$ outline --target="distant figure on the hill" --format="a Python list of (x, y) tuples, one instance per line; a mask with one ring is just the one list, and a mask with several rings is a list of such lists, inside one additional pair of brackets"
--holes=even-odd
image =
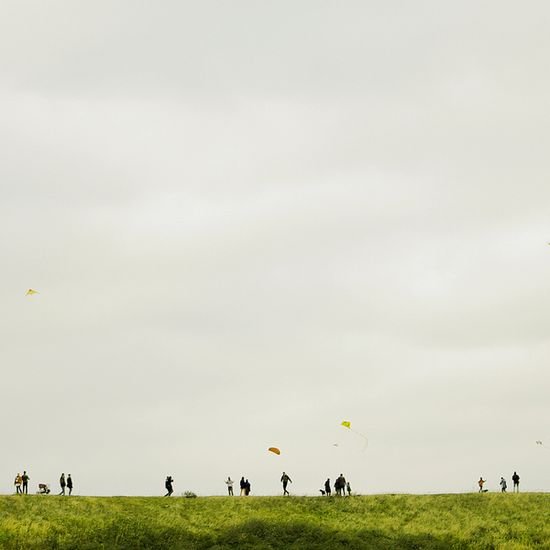
[(483, 486), (486, 481), (481, 476), (478, 482), (479, 490), (480, 493), (488, 491), (485, 489), (483, 489)]
[(337, 496), (345, 496), (345, 492), (346, 482), (345, 478), (342, 473), (336, 480), (334, 485), (336, 492)]
[(324, 486), (325, 488), (325, 492), (327, 496), (331, 496), (331, 491), (330, 478), (327, 478), (327, 479)]
[(62, 473), (59, 481), (61, 489), (61, 490), (58, 496), (62, 495), (63, 497), (65, 494), (65, 492), (66, 482), (64, 473)]
[(281, 480), (283, 487), (283, 496), (288, 495), (289, 495), (289, 493), (287, 489), (287, 486), (289, 482), (292, 483), (292, 481), (288, 475), (284, 471), (282, 474)]
[(233, 496), (233, 487), (234, 481), (232, 480), (231, 479), (229, 475), (227, 479), (225, 482), (227, 486), (228, 494), (229, 496)]
[(173, 492), (173, 479), (171, 476), (167, 476), (165, 482), (165, 487), (167, 491), (167, 493), (163, 496), (167, 497), (170, 497)]
[(245, 495), (248, 496), (250, 495), (251, 489), (251, 485), (248, 479), (246, 479), (245, 484)]
[(351, 497), (351, 487), (349, 481), (348, 481), (346, 485), (346, 489), (349, 497), (350, 495)]
[(71, 475), (72, 474), (68, 474), (66, 482), (66, 486), (67, 486), (69, 493), (69, 497), (72, 493), (73, 485), (73, 481)]
[(14, 482), (14, 483), (16, 490), (16, 494), (22, 494), (21, 485), (22, 487), (22, 476), (18, 472), (16, 476)]
[(500, 484), (501, 488), (501, 492), (504, 493), (506, 492), (507, 487), (507, 483), (503, 476), (502, 478), (501, 476)]
[(242, 496), (246, 495), (246, 484), (244, 476), (242, 476), (240, 482), (240, 496)]
[(48, 484), (44, 483), (39, 483), (38, 486), (39, 490), (38, 493), (41, 494), (48, 494), (50, 493), (50, 489)]
[(515, 470), (514, 473), (512, 477), (513, 485), (513, 492), (518, 492), (519, 494), (519, 487), (520, 477)]
[(28, 494), (28, 482), (30, 478), (27, 474), (26, 471), (24, 471), (22, 477), (21, 475), (22, 483), (22, 493), (24, 494)]

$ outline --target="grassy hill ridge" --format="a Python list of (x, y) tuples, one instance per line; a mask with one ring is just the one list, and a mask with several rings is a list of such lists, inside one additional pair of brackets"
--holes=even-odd
[(353, 496), (348, 498), (296, 497), (207, 497), (194, 499), (145, 497), (98, 497), (10, 496), (0, 497), (0, 548), (39, 549), (99, 548), (120, 549), (250, 549), (293, 548), (297, 549), (434, 548), (550, 548), (550, 494), (520, 494), (402, 495)]

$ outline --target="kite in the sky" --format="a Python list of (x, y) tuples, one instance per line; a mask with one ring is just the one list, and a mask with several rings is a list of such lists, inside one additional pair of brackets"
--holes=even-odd
[(277, 455), (280, 455), (281, 453), (281, 452), (278, 448), (274, 447), (271, 447), (267, 450)]
[(31, 296), (35, 294), (39, 294), (37, 293), (39, 292), (31, 288), (29, 288), (26, 293), (25, 295), (27, 296)]
[(366, 450), (366, 449), (368, 445), (368, 441), (367, 437), (363, 434), (351, 428), (351, 422), (345, 420), (341, 422), (341, 426), (342, 426), (349, 430), (358, 435), (364, 439), (364, 446), (363, 451)]

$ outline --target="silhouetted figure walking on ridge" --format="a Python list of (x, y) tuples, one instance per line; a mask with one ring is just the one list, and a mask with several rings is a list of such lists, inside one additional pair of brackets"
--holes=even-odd
[(60, 494), (59, 492), (58, 496), (65, 496), (65, 492), (66, 482), (64, 473), (62, 473), (59, 481), (61, 489)]
[(282, 474), (281, 481), (283, 485), (283, 496), (288, 495), (289, 495), (289, 493), (287, 489), (287, 486), (289, 482), (292, 483), (292, 481), (288, 475), (284, 472)]
[(171, 476), (167, 476), (165, 482), (165, 487), (167, 491), (167, 493), (163, 496), (167, 497), (170, 497), (173, 492), (173, 479)]

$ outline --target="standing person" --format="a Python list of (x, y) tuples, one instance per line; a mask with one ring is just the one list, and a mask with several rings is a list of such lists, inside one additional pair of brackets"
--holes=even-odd
[(481, 476), (478, 482), (479, 490), (480, 493), (484, 492), (483, 486), (486, 481)]
[(65, 496), (65, 492), (66, 482), (64, 473), (62, 473), (59, 481), (61, 489), (61, 490), (58, 496)]
[(229, 496), (233, 496), (233, 487), (234, 481), (232, 480), (231, 479), (229, 475), (227, 479), (225, 482), (227, 486), (228, 494)]
[(337, 479), (335, 483), (335, 487), (337, 495), (341, 496), (345, 496), (345, 490), (346, 482), (345, 478), (342, 473), (341, 473), (339, 477)]
[(245, 496), (249, 496), (251, 489), (251, 485), (248, 479), (246, 479), (245, 484)]
[(288, 482), (292, 483), (292, 481), (288, 475), (284, 472), (282, 474), (281, 481), (283, 485), (283, 496), (288, 495), (289, 495), (289, 493), (287, 489)]
[(514, 473), (512, 477), (513, 485), (513, 492), (518, 492), (519, 494), (519, 487), (520, 477), (515, 470)]
[(72, 474), (68, 474), (66, 482), (66, 485), (69, 491), (69, 497), (72, 493), (73, 485), (73, 481), (71, 475)]
[(507, 484), (506, 480), (502, 477), (501, 476), (500, 484), (501, 488), (501, 492), (504, 493), (505, 493), (507, 488)]
[(331, 491), (330, 478), (327, 478), (327, 479), (324, 486), (325, 488), (325, 492), (327, 496), (331, 496)]
[(22, 494), (21, 486), (22, 484), (22, 476), (18, 472), (16, 476), (14, 482), (14, 483), (16, 490), (16, 494)]
[(348, 481), (346, 485), (346, 489), (349, 497), (350, 495), (351, 497), (351, 487), (349, 481)]
[(163, 496), (167, 497), (170, 497), (173, 492), (173, 479), (171, 476), (167, 476), (165, 482), (165, 487), (167, 491), (167, 493)]
[(244, 476), (242, 476), (240, 482), (240, 496), (246, 495), (246, 484)]
[(31, 478), (27, 475), (26, 471), (24, 471), (22, 477), (21, 475), (22, 483), (22, 494), (28, 494), (28, 482), (30, 479)]

